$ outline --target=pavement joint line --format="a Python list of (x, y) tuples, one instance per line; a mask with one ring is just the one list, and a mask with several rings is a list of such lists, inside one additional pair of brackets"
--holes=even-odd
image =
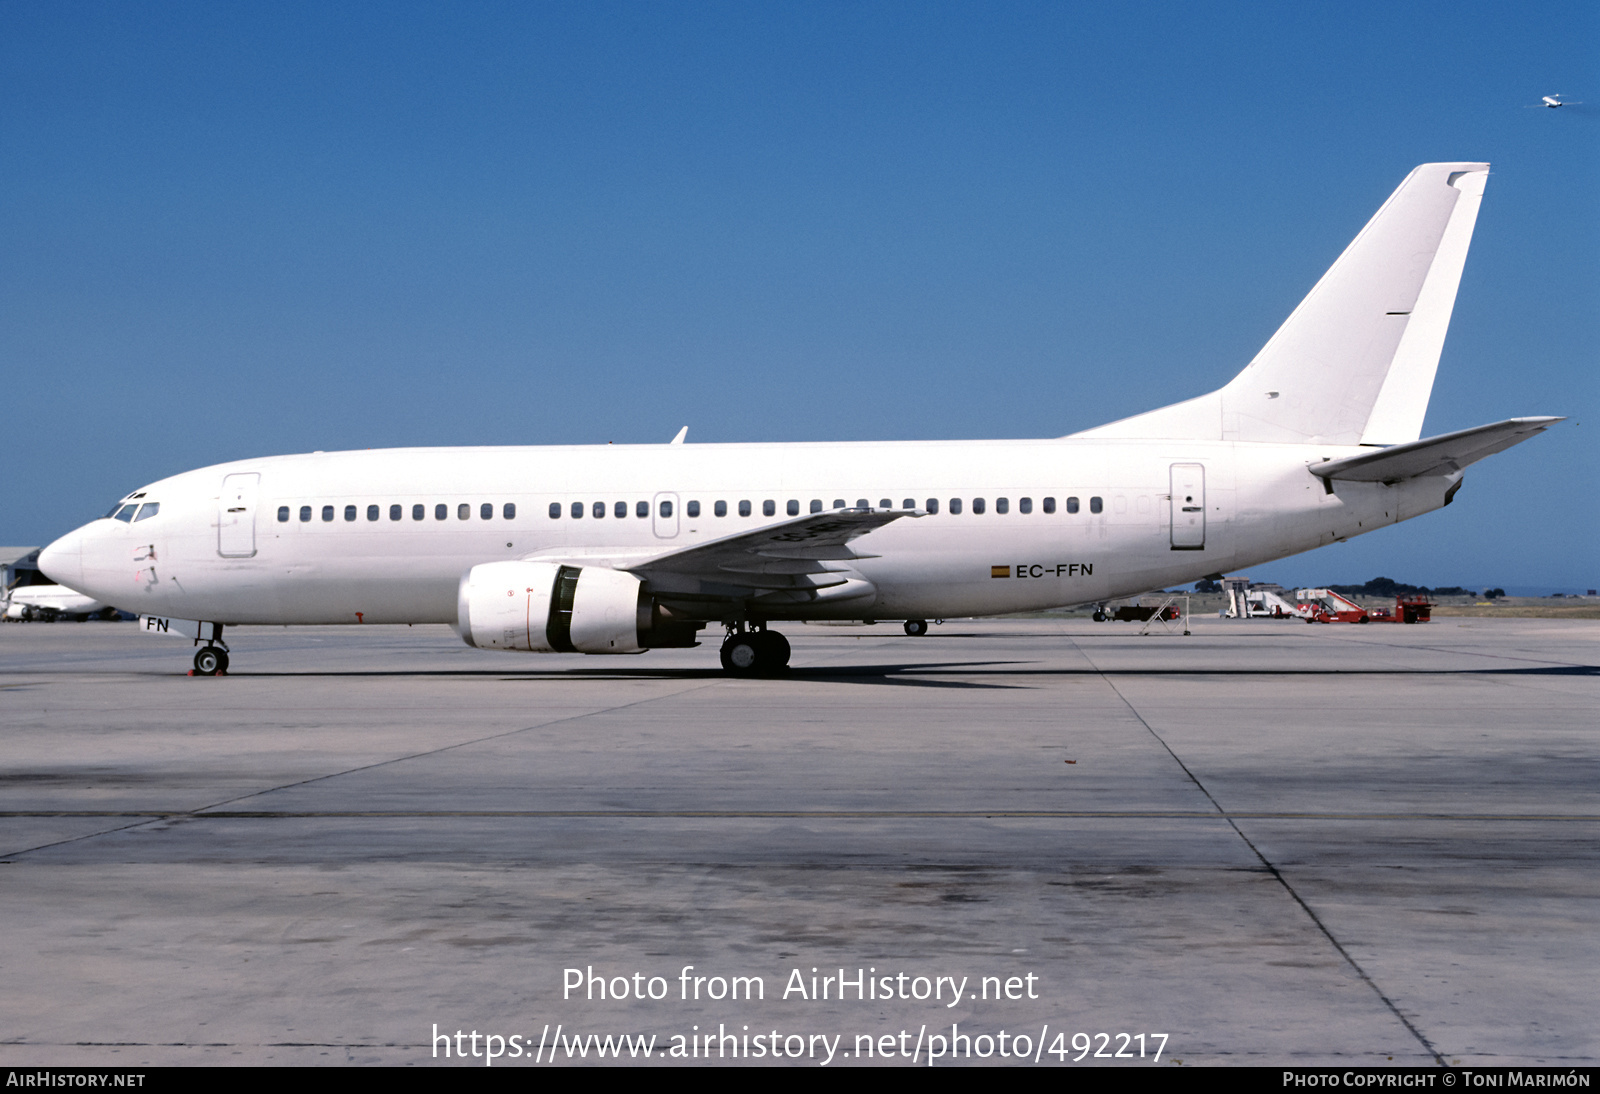
[[(625, 703), (593, 710), (490, 735), (362, 765), (240, 795), (183, 813), (176, 813), (171, 816), (189, 816), (204, 815), (203, 810), (220, 808), (226, 805), (282, 790), (305, 786), (328, 779), (376, 769), (390, 764), (433, 756), (459, 748), (506, 738), (519, 734), (597, 715), (628, 709), (664, 698), (669, 698), (710, 687), (724, 679), (720, 677), (697, 688), (680, 689), (667, 695), (655, 695)], [(150, 823), (151, 817), (130, 824), (72, 837), (18, 850), (7, 854), (8, 859), (99, 837)]]
[[(1195, 786), (1214, 807), (1218, 816), (1222, 818), (1307, 916), (1333, 947), (1402, 1025), (1433, 1058), (1440, 1068), (1449, 1066), (1441, 1053), (1405, 1015), (1339, 940), (1282, 873), (1243, 831), (1196, 775), (1117, 687), (1113, 680), (1106, 678), (1105, 682), (1152, 737), (1157, 741)], [(1073, 644), (1083, 658), (1093, 666), (1094, 661), (1074, 639)]]
[(192, 810), (0, 810), (0, 819), (93, 818), (195, 819), (360, 818), (624, 818), (788, 819), (793, 818), (845, 819), (1012, 819), (1091, 819), (1306, 820), (1337, 822), (1393, 821), (1433, 822), (1600, 823), (1600, 814), (1329, 813), (1198, 810), (768, 810), (440, 810), (418, 809), (368, 810), (225, 810), (207, 806)]

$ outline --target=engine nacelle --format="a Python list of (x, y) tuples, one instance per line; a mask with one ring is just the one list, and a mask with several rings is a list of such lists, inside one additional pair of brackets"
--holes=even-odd
[(463, 577), (459, 586), (457, 630), (465, 642), (477, 648), (539, 652), (636, 653), (653, 646), (694, 646), (699, 624), (674, 620), (644, 592), (642, 581), (633, 575), (601, 567), (578, 567), (555, 563), (513, 561), (479, 564)]

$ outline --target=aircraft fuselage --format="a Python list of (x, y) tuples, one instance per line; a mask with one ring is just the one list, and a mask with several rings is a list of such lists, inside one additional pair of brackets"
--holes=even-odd
[[(57, 579), (127, 611), (238, 624), (455, 623), (459, 581), (476, 564), (532, 557), (567, 558), (680, 549), (841, 506), (918, 510), (854, 540), (846, 569), (870, 584), (871, 596), (767, 606), (758, 613), (769, 619), (850, 618), (917, 619), (1033, 610), (1117, 599), (1286, 556), (1439, 508), (1460, 474), (1396, 484), (1342, 483), (1331, 493), (1307, 466), (1363, 451), (1351, 446), (1067, 439), (1034, 441), (608, 446), (369, 450), (244, 460), (177, 475), (136, 492), (161, 508), (149, 520), (95, 520), (51, 547), (48, 565)], [(656, 576), (649, 591), (670, 604), (729, 598), (712, 580)], [(251, 484), (248, 499), (224, 487)], [(715, 621), (723, 612), (709, 607), (699, 617)]]

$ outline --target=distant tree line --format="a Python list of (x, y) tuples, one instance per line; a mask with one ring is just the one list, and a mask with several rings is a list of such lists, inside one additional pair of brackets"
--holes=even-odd
[[(1344, 595), (1362, 595), (1372, 597), (1388, 598), (1403, 595), (1476, 596), (1478, 591), (1456, 586), (1431, 588), (1396, 581), (1390, 578), (1379, 576), (1360, 585), (1330, 585), (1330, 589)], [(1489, 594), (1505, 595), (1503, 590), (1491, 590)]]

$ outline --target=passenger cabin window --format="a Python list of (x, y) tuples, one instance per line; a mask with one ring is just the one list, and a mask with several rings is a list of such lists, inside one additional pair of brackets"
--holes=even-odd
[(462, 520), (469, 520), (471, 515), (471, 508), (470, 503), (459, 503), (457, 509), (457, 519)]
[(347, 522), (354, 522), (357, 518), (357, 507), (353, 504), (344, 506), (344, 520)]
[[(916, 508), (914, 498), (903, 498), (902, 509), (911, 510)], [(887, 506), (887, 499), (886, 501), (886, 508)]]
[(425, 507), (422, 503), (417, 503), (412, 505), (412, 519), (415, 521), (421, 521), (425, 519)]
[(972, 510), (975, 515), (980, 515), (986, 512), (986, 503), (984, 498), (979, 497), (972, 500)]
[(277, 511), (277, 520), (280, 522), (288, 522), (290, 518), (290, 507), (286, 506), (280, 506)]
[(800, 509), (800, 503), (797, 499), (792, 499), (787, 502), (786, 509), (787, 515), (792, 516), (799, 515)]
[(670, 518), (673, 514), (673, 504), (671, 500), (662, 500), (659, 504), (659, 515), (663, 518)]
[(832, 507), (834, 509), (842, 509), (847, 507), (846, 503), (844, 499), (834, 499)]
[(570, 514), (573, 519), (581, 519), (584, 514), (584, 507), (582, 502), (572, 502), (570, 506)]
[(1079, 512), (1080, 506), (1079, 499), (1075, 496), (1069, 496), (1066, 500), (1066, 510), (1068, 514), (1075, 514)]
[(686, 506), (686, 515), (691, 518), (699, 517), (701, 508), (699, 500), (690, 500)]
[(549, 516), (552, 520), (561, 518), (561, 505), (557, 502), (552, 502), (549, 506)]
[(389, 519), (392, 521), (399, 521), (402, 519), (403, 509), (401, 505), (397, 503), (389, 506)]
[(370, 522), (374, 522), (380, 520), (380, 507), (375, 504), (368, 504), (366, 511), (366, 519)]
[(312, 509), (310, 505), (300, 506), (299, 515), (300, 522), (309, 522), (312, 518)]
[(1030, 514), (1032, 511), (1033, 503), (1031, 497), (1023, 497), (1019, 499), (1018, 506), (1020, 514)]
[(714, 503), (713, 512), (716, 517), (726, 517), (727, 513), (727, 503), (723, 500), (719, 500)]
[(635, 510), (635, 517), (641, 519), (649, 517), (649, 502), (641, 500), (636, 503)]
[(809, 512), (813, 514), (823, 512), (823, 502), (819, 499), (814, 499), (810, 501)]
[(775, 515), (776, 509), (774, 500), (764, 500), (762, 507), (764, 516), (770, 517)]
[(614, 503), (613, 512), (614, 517), (618, 519), (624, 519), (627, 515), (628, 507), (626, 501), (618, 501)]
[(738, 515), (742, 517), (748, 517), (752, 515), (752, 505), (750, 501), (746, 500), (741, 500), (738, 504)]
[(434, 515), (436, 520), (442, 521), (448, 519), (449, 511), (449, 506), (443, 503), (437, 503), (435, 507)]
[(1009, 510), (1009, 499), (1002, 497), (996, 499), (995, 506), (995, 510), (997, 514), (1006, 514)]
[(951, 515), (959, 515), (962, 511), (962, 499), (958, 498), (952, 498), (949, 502), (949, 511)]
[(1103, 511), (1103, 502), (1101, 497), (1093, 495), (1090, 499), (1090, 512), (1097, 515)]
[(937, 498), (926, 498), (925, 510), (930, 514), (938, 514), (940, 510), (939, 501)]
[(480, 508), (480, 520), (489, 520), (493, 519), (494, 511), (494, 507), (492, 503), (481, 503)]
[(606, 503), (602, 501), (595, 501), (592, 506), (592, 514), (595, 519), (603, 519), (606, 515)]
[(511, 520), (515, 518), (516, 514), (516, 505), (513, 503), (505, 503), (502, 508), (502, 515), (504, 520)]
[(1044, 498), (1042, 502), (1042, 511), (1046, 514), (1052, 514), (1056, 512), (1056, 500), (1053, 496)]

